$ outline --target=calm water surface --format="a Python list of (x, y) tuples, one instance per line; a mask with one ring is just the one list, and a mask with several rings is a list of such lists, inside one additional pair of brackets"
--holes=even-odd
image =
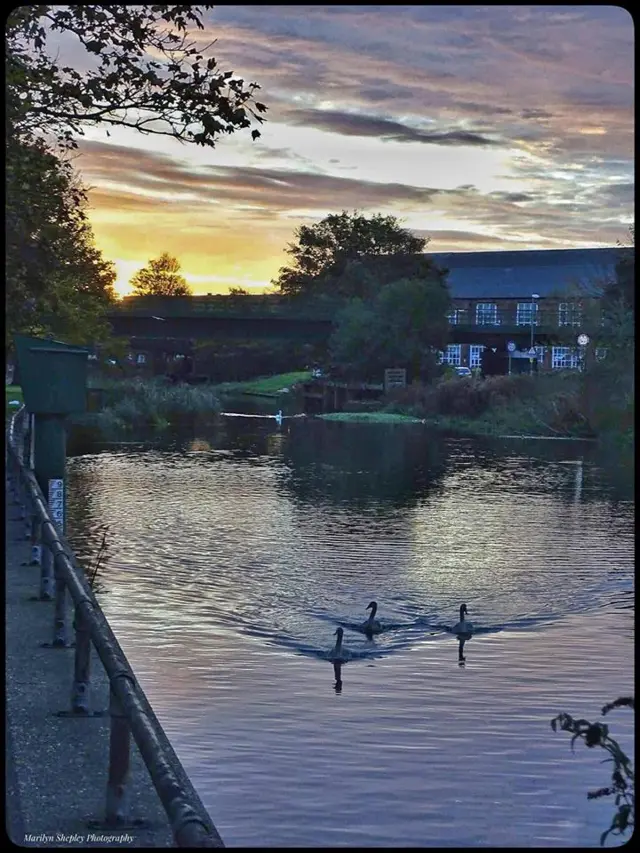
[[(586, 790), (608, 784), (607, 768), (594, 752), (580, 747), (572, 756), (567, 734), (552, 734), (548, 721), (560, 710), (595, 720), (603, 703), (633, 690), (633, 503), (615, 491), (590, 456), (590, 445), (556, 442), (446, 440), (418, 425), (341, 424), (287, 417), (280, 428), (272, 419), (225, 417), (161, 447), (131, 445), (78, 456), (69, 461), (69, 534), (79, 553), (89, 560), (101, 541), (101, 525), (109, 524), (107, 561), (101, 574), (103, 607), (156, 712), (227, 845), (275, 846), (553, 846), (596, 845), (613, 812), (610, 803), (586, 800)], [(459, 663), (457, 640), (445, 629), (457, 622), (460, 603), (466, 602), (476, 630)], [(343, 667), (339, 686), (327, 655), (339, 624), (354, 658)], [(370, 641), (356, 630), (373, 598), (385, 631)], [(631, 714), (623, 709), (612, 714), (609, 722), (624, 746), (632, 748)]]

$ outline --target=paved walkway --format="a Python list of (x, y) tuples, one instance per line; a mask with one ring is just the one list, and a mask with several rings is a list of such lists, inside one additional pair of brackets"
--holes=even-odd
[[(15, 520), (17, 509), (8, 498), (6, 505), (6, 826), (12, 841), (21, 846), (48, 847), (170, 847), (174, 845), (167, 818), (134, 742), (132, 748), (130, 795), (132, 820), (144, 819), (145, 826), (135, 825), (117, 830), (89, 826), (90, 821), (104, 819), (108, 760), (109, 716), (89, 718), (58, 717), (56, 711), (69, 711), (74, 661), (74, 650), (42, 648), (40, 644), (51, 641), (53, 630), (53, 603), (29, 600), (38, 592), (39, 568), (26, 565), (30, 556), (30, 545), (24, 535), (24, 522)], [(97, 653), (92, 653), (91, 708), (98, 709), (108, 708), (108, 682)]]

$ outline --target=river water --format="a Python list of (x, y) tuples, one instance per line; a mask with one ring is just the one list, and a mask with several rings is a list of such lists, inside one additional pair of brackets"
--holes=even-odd
[[(225, 416), (209, 426), (195, 426), (154, 447), (143, 443), (104, 448), (69, 459), (68, 533), (82, 559), (92, 559), (108, 524), (106, 561), (100, 571), (101, 604), (169, 737), (227, 846), (596, 846), (614, 811), (611, 802), (586, 799), (586, 792), (610, 781), (601, 755), (579, 743), (572, 755), (567, 733), (552, 733), (549, 720), (560, 711), (596, 720), (603, 703), (633, 692), (633, 504), (594, 462), (589, 444), (557, 441), (446, 439), (420, 425), (344, 424), (287, 416), (280, 426), (271, 418)], [(457, 639), (449, 632), (464, 601), (475, 629), (460, 661)], [(352, 659), (342, 667), (340, 683), (327, 656), (340, 625)], [(632, 750), (632, 714), (623, 708), (608, 717), (613, 734)], [(370, 640), (356, 629), (373, 599), (384, 631)]]

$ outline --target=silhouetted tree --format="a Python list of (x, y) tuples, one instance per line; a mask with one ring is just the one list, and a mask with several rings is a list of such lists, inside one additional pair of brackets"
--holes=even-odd
[(150, 260), (147, 266), (138, 271), (131, 280), (134, 290), (134, 295), (143, 296), (191, 296), (191, 290), (187, 284), (185, 279), (180, 273), (181, 266), (176, 258), (165, 252), (159, 258)]

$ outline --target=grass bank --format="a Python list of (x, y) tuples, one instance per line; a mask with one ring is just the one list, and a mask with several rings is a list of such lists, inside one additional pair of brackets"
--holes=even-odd
[(239, 394), (258, 396), (276, 397), (285, 390), (289, 390), (295, 385), (306, 381), (311, 378), (311, 371), (295, 371), (282, 374), (273, 375), (240, 382), (232, 382), (222, 383), (214, 386), (215, 392), (220, 395)]
[(358, 422), (421, 422), (431, 427), (465, 435), (482, 435), (489, 436), (512, 435), (566, 438), (594, 438), (596, 434), (589, 419), (582, 410), (580, 376), (568, 373), (559, 373), (551, 375), (531, 376), (525, 375), (478, 378), (446, 377), (429, 385), (414, 383), (404, 389), (397, 389), (378, 402), (353, 403), (346, 412), (321, 416), (326, 419)]
[(5, 422), (18, 408), (18, 406), (10, 406), (10, 401), (18, 401), (21, 405), (23, 402), (22, 387), (15, 385), (5, 385)]
[(425, 423), (424, 420), (408, 415), (397, 413), (381, 411), (367, 412), (344, 412), (329, 413), (318, 416), (324, 420), (343, 422), (359, 422), (382, 423)]

